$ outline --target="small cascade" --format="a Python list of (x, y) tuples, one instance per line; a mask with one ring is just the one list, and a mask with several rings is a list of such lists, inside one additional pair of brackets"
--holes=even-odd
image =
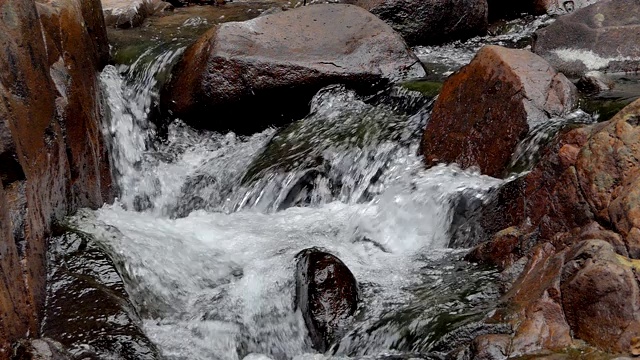
[[(158, 106), (158, 94), (171, 66), (184, 49), (177, 44), (167, 50), (155, 45), (129, 66), (107, 66), (101, 76), (108, 116), (104, 133), (111, 150), (114, 172), (120, 192), (118, 202), (95, 211), (82, 210), (69, 219), (69, 227), (90, 235), (109, 255), (120, 274), (146, 334), (166, 359), (299, 359), (332, 357), (427, 356), (430, 352), (445, 353), (461, 336), (483, 330), (480, 321), (492, 310), (498, 295), (495, 285), (495, 272), (462, 261), (464, 251), (448, 248), (460, 216), (480, 206), (491, 192), (506, 182), (452, 165), (440, 165), (426, 170), (418, 147), (430, 114), (434, 99), (396, 86), (366, 97), (340, 85), (326, 87), (314, 96), (308, 116), (281, 128), (270, 128), (250, 136), (193, 129), (176, 118), (167, 124), (166, 136), (159, 137), (151, 121)], [(362, 300), (350, 327), (324, 356), (314, 353), (301, 312), (294, 307), (296, 253), (314, 246), (338, 256), (358, 279)], [(512, 169), (529, 170), (544, 143), (565, 124), (591, 122), (591, 118), (578, 111), (567, 119), (555, 119), (533, 130), (514, 155)], [(531, 33), (532, 28), (524, 27), (509, 32), (501, 42)], [(473, 50), (487, 39), (474, 39), (464, 45)], [(454, 55), (461, 58), (467, 52), (452, 48)], [(537, 28), (549, 20), (543, 19), (530, 25)], [(472, 245), (470, 237), (459, 244)]]

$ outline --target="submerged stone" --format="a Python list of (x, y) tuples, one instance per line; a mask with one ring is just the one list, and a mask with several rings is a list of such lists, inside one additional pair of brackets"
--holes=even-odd
[(358, 303), (358, 287), (355, 277), (343, 262), (333, 255), (314, 248), (304, 250), (297, 255), (296, 280), (296, 305), (300, 310), (305, 321), (314, 348), (321, 352), (326, 351), (333, 342), (339, 339), (350, 319), (357, 309)]

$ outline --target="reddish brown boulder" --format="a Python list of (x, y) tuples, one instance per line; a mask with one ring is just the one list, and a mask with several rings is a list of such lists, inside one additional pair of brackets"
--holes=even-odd
[(296, 281), (296, 305), (301, 311), (315, 349), (322, 352), (326, 351), (333, 341), (337, 340), (357, 308), (358, 302), (358, 290), (357, 283), (352, 273), (341, 260), (331, 254), (313, 248), (301, 251), (297, 256)]
[(594, 4), (578, 10), (571, 14), (561, 17), (549, 26), (537, 31), (533, 51), (548, 60), (558, 71), (578, 76), (582, 75), (590, 70), (623, 71), (636, 71), (640, 65), (640, 50), (636, 45), (640, 40), (640, 5), (634, 0), (603, 0)]
[(341, 83), (354, 87), (371, 90), (374, 85), (410, 77), (419, 77), (425, 74), (421, 64), (402, 39), (391, 27), (362, 8), (344, 4), (320, 4), (263, 16), (248, 21), (224, 23), (212, 29), (186, 50), (183, 57), (173, 70), (172, 78), (162, 94), (162, 103), (166, 104), (168, 114), (182, 119), (193, 125), (218, 130), (232, 130), (247, 133), (279, 123), (304, 117), (309, 111), (308, 102), (318, 90), (327, 85)]
[(385, 21), (395, 30), (399, 32), (410, 45), (438, 44), (448, 41), (468, 38), (486, 33), (488, 25), (488, 5), (486, 0), (347, 0), (343, 2), (363, 7)]
[(631, 349), (631, 340), (640, 334), (640, 290), (638, 286), (638, 278), (634, 270), (638, 268), (639, 264), (617, 254), (609, 243), (597, 240), (590, 240), (575, 245), (567, 254), (568, 261), (564, 266), (562, 276), (562, 301), (567, 320), (571, 327), (574, 337), (583, 340), (604, 350), (616, 353), (628, 353)]
[(0, 43), (4, 50), (0, 58), (0, 170), (4, 193), (0, 195), (2, 261), (0, 267), (5, 280), (0, 309), (3, 317), (0, 323), (0, 354), (7, 354), (10, 342), (28, 334), (37, 334), (38, 314), (44, 302), (46, 236), (49, 232), (52, 221), (58, 220), (79, 206), (101, 206), (109, 197), (111, 176), (99, 123), (100, 113), (97, 71), (107, 62), (108, 46), (100, 2), (96, 0), (82, 1), (43, 0), (36, 3), (32, 0), (4, 1), (0, 15)]
[(523, 139), (531, 128), (549, 119), (549, 116), (561, 116), (574, 109), (576, 102), (576, 89), (565, 76), (554, 71), (542, 58), (525, 50), (517, 50), (494, 46), (486, 46), (480, 50), (472, 62), (447, 79), (436, 102), (422, 141), (423, 151), (427, 165), (455, 162), (464, 168), (477, 165), (484, 174), (498, 177), (503, 175), (518, 142)]

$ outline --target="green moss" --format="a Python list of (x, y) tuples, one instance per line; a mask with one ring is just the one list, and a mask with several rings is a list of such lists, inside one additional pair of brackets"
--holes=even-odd
[(442, 88), (442, 82), (427, 81), (423, 80), (419, 80), (417, 81), (410, 81), (399, 84), (408, 90), (417, 91), (428, 97), (433, 97), (437, 96), (440, 92)]

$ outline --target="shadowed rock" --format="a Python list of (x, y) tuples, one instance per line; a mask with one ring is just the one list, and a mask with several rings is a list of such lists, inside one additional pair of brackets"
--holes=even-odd
[(438, 44), (448, 41), (468, 38), (486, 33), (488, 25), (488, 6), (486, 0), (346, 0), (345, 3), (353, 4), (365, 8), (389, 24), (392, 28), (400, 33), (410, 45)]

